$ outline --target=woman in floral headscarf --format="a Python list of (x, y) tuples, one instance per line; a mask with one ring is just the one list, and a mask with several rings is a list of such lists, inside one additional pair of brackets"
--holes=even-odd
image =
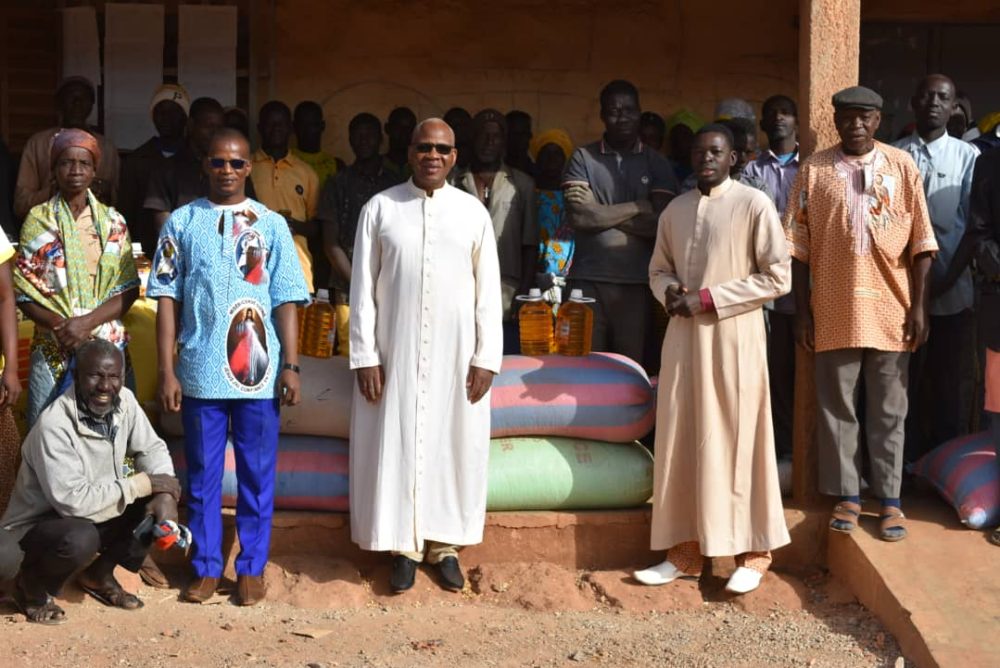
[(565, 278), (570, 268), (574, 246), (574, 233), (565, 218), (565, 206), (562, 188), (562, 177), (565, 164), (573, 152), (573, 145), (566, 131), (553, 128), (533, 137), (529, 147), (529, 153), (536, 166), (536, 201), (540, 243), (537, 284), (543, 290), (546, 301), (554, 305), (561, 304), (561, 288), (565, 286)]
[(48, 201), (32, 208), (22, 227), (14, 277), (18, 303), (23, 313), (36, 324), (31, 349), (27, 417), (29, 427), (34, 423), (40, 412), (69, 385), (73, 351), (88, 339), (98, 337), (111, 341), (124, 350), (128, 338), (120, 320), (137, 297), (139, 284), (125, 221), (119, 213), (98, 201), (90, 191), (101, 156), (99, 142), (84, 130), (64, 129), (55, 135), (50, 153), (51, 162), (58, 193)]

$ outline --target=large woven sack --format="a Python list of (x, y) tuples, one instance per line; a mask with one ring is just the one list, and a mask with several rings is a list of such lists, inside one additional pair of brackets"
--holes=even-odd
[(301, 376), (301, 400), (299, 405), (281, 408), (281, 433), (288, 434), (323, 436), (347, 439), (350, 435), (350, 421), (352, 394), (355, 381), (355, 373), (349, 369), (349, 359), (344, 357), (319, 358), (300, 356)]
[(973, 529), (991, 528), (1000, 524), (1000, 474), (993, 443), (988, 431), (977, 434), (956, 438), (943, 444), (921, 458), (912, 468), (913, 472), (929, 481), (954, 508), (963, 524)]
[(135, 379), (135, 395), (140, 405), (144, 408), (155, 403), (158, 378), (158, 359), (156, 343), (156, 319), (157, 307), (155, 299), (139, 299), (132, 306), (123, 319), (123, 323), (130, 337), (128, 349)]
[[(348, 444), (345, 440), (307, 436), (283, 436), (279, 437), (277, 472), (275, 486), (275, 508), (281, 510), (307, 510), (346, 511), (348, 507), (349, 488), (348, 481)], [(237, 487), (235, 460), (232, 444), (228, 443), (226, 451), (222, 490), (224, 507), (236, 507)], [(183, 439), (171, 439), (168, 443), (175, 469), (183, 488), (187, 491), (187, 467)]]
[[(301, 401), (295, 406), (282, 406), (280, 413), (281, 434), (321, 436), (333, 438), (349, 438), (351, 404), (355, 375), (350, 369), (348, 359), (343, 357), (321, 358), (302, 356), (300, 360)], [(165, 413), (160, 416), (159, 425), (161, 432), (168, 437), (178, 437), (184, 434), (180, 413)]]
[(561, 436), (624, 443), (642, 438), (652, 429), (655, 419), (655, 401), (648, 377), (639, 365), (624, 356), (607, 353), (596, 353), (583, 357), (573, 357), (553, 355), (533, 357), (525, 356), (505, 356), (501, 373), (494, 379), (491, 397), (491, 434), (493, 438), (520, 436)]
[(634, 507), (644, 503), (651, 497), (653, 485), (653, 459), (647, 449), (637, 443), (620, 444), (556, 437), (539, 438), (522, 437), (514, 438), (492, 439), (490, 449), (487, 507), (490, 511), (611, 509)]
[[(607, 353), (596, 353), (585, 357), (547, 356), (505, 356), (500, 374), (494, 379), (491, 397), (491, 436), (495, 438), (517, 436), (561, 436), (624, 443), (641, 438), (651, 430), (655, 420), (655, 401), (648, 377), (639, 365), (625, 357)], [(346, 358), (337, 357), (326, 359), (300, 357), (302, 400), (296, 407), (283, 407), (281, 411), (281, 433), (286, 434), (310, 435), (349, 438), (350, 416), (354, 377)], [(179, 414), (163, 414), (160, 419), (160, 428), (166, 436), (182, 436), (183, 430)]]

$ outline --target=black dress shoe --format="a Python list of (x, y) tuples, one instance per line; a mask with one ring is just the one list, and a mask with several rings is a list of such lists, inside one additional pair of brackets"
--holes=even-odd
[(436, 569), (438, 573), (441, 585), (446, 589), (452, 591), (460, 591), (464, 588), (465, 580), (456, 557), (449, 556), (444, 558), (436, 564)]
[(402, 555), (396, 555), (393, 559), (392, 570), (390, 581), (390, 587), (393, 593), (400, 593), (410, 589), (414, 584), (415, 580), (415, 576), (419, 563)]

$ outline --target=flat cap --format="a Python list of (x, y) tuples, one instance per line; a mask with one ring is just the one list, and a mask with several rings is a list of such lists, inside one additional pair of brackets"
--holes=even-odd
[(883, 99), (878, 93), (868, 88), (861, 86), (854, 86), (842, 90), (833, 95), (832, 99), (832, 103), (835, 108), (854, 108), (870, 110), (881, 110), (883, 105)]

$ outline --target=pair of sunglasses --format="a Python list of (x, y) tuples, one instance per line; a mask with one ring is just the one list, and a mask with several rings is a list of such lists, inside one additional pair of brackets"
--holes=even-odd
[(247, 164), (249, 160), (239, 159), (231, 159), (227, 160), (222, 158), (209, 158), (209, 164), (212, 169), (223, 169), (227, 163), (228, 163), (233, 170), (242, 170)]
[(432, 152), (432, 150), (436, 151), (439, 155), (446, 156), (451, 154), (455, 147), (447, 144), (421, 143), (417, 143), (415, 147), (416, 152), (422, 154), (427, 154)]

